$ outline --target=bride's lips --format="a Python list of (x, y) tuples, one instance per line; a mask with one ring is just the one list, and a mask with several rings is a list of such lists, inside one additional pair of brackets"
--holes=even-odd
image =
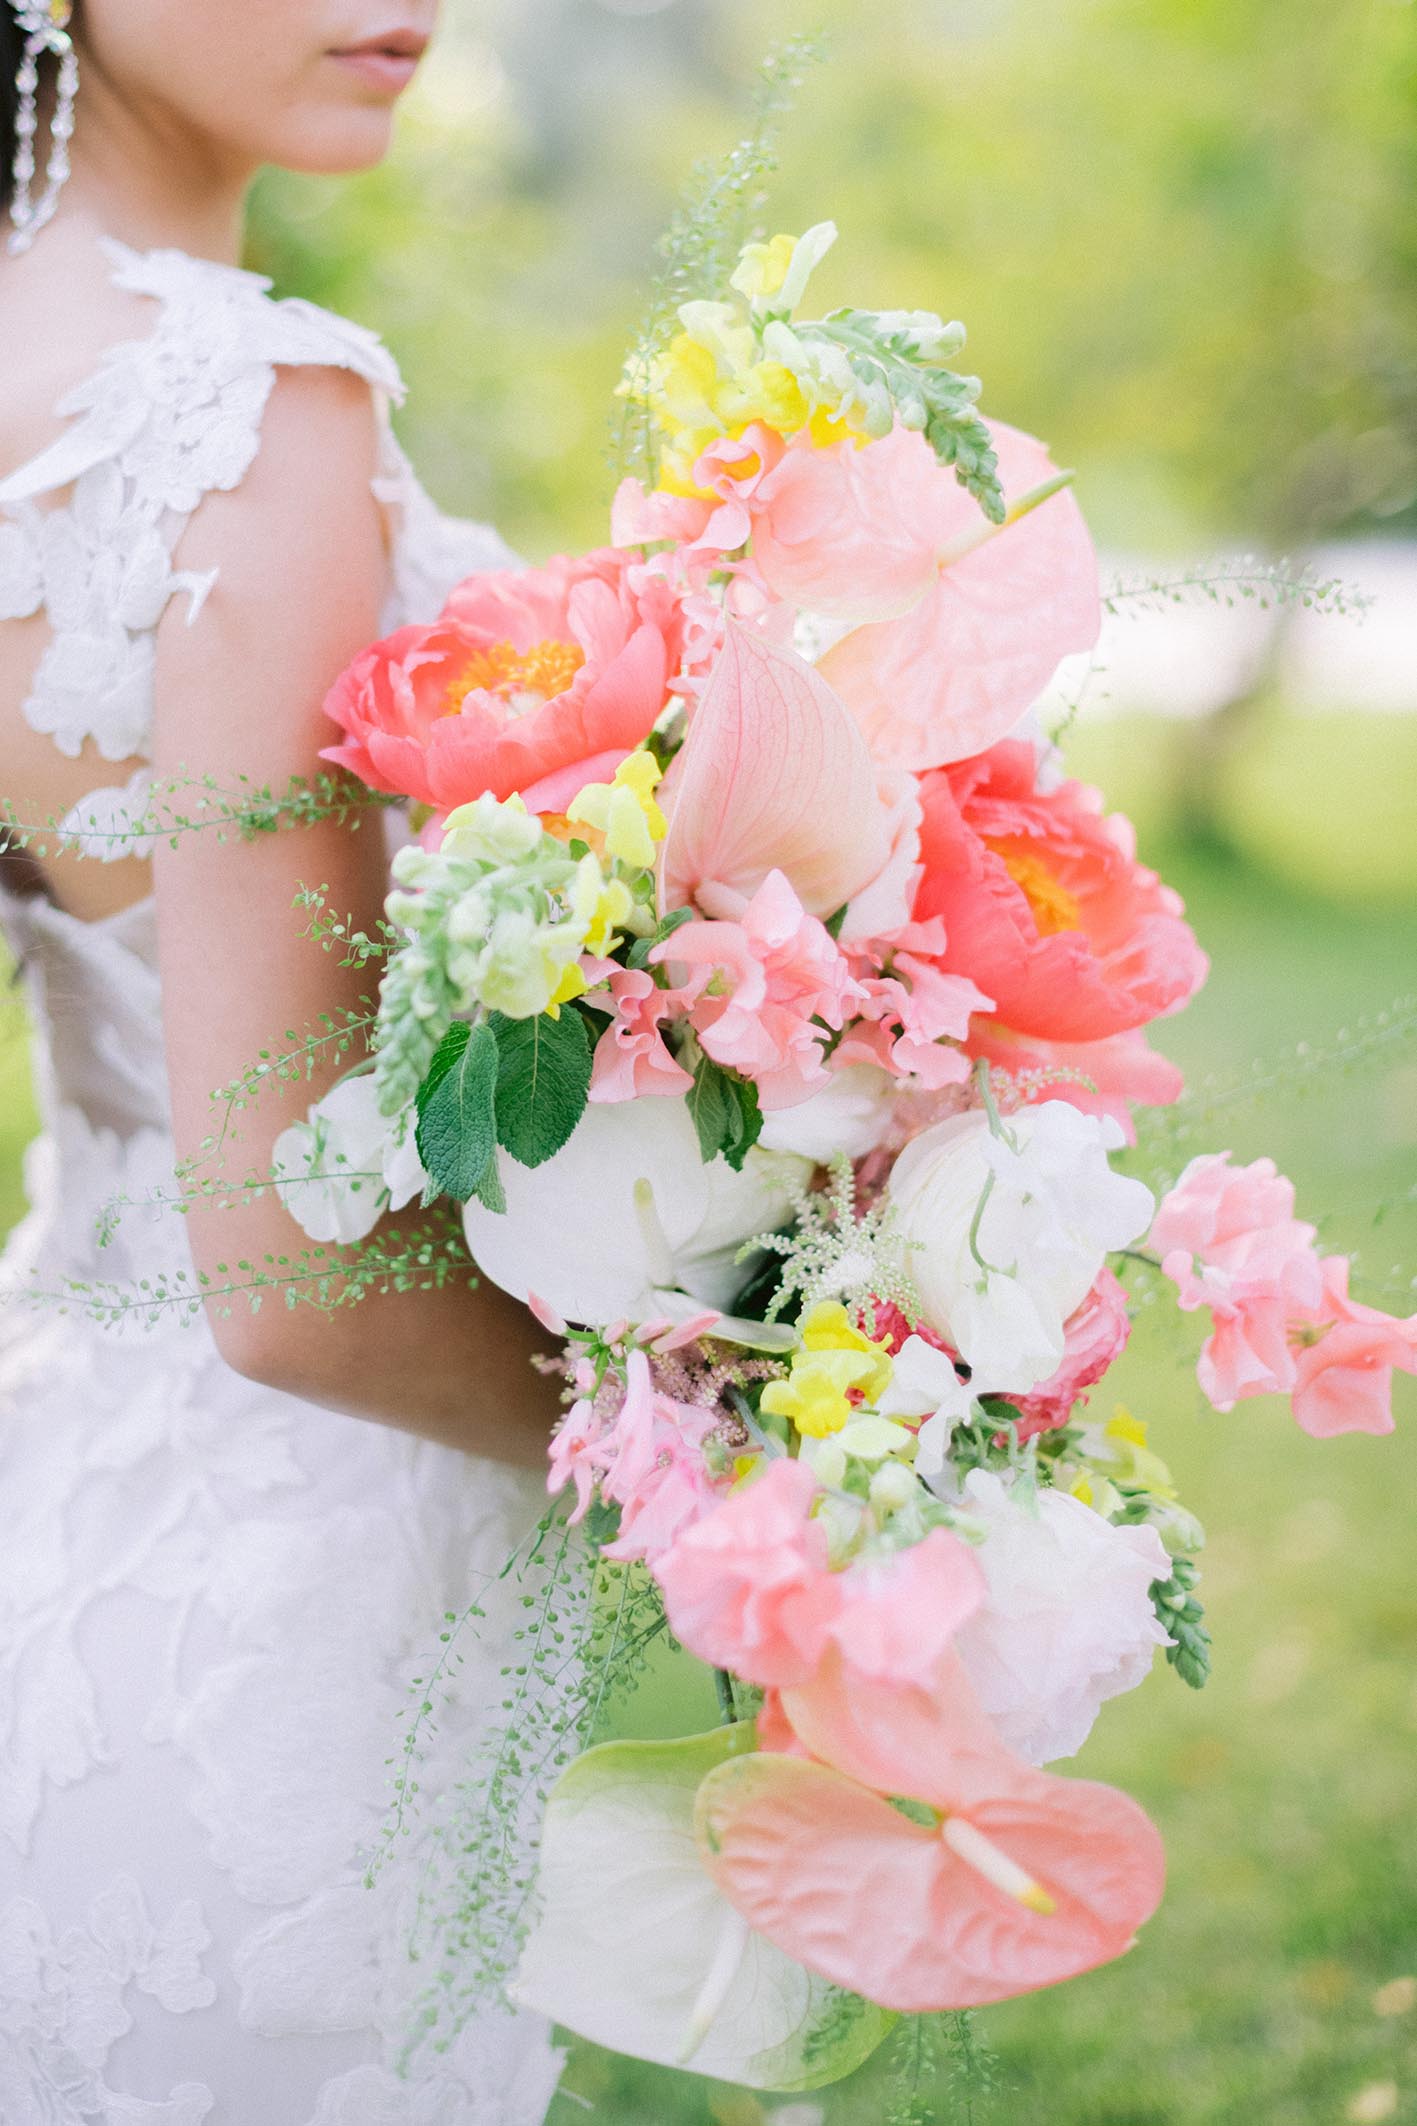
[(412, 79), (429, 41), (425, 33), (399, 29), (369, 38), (357, 45), (332, 51), (329, 56), (373, 86), (394, 94), (402, 93)]

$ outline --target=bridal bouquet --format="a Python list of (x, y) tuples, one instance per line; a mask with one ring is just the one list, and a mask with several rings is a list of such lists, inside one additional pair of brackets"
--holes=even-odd
[(1214, 1406), (1280, 1391), (1310, 1434), (1388, 1430), (1391, 1368), (1417, 1369), (1417, 1327), (1358, 1304), (1270, 1162), (1196, 1158), (1161, 1201), (1119, 1168), (1134, 1104), (1174, 1099), (1180, 1083), (1144, 1028), (1187, 1003), (1207, 971), (1177, 896), (1137, 860), (1130, 826), (1066, 774), (1027, 714), (1064, 656), (1091, 646), (1101, 618), (1096, 560), (1068, 482), (1036, 439), (978, 416), (978, 383), (950, 368), (963, 331), (921, 311), (801, 316), (809, 276), (835, 230), (747, 246), (721, 299), (685, 304), (678, 334), (625, 384), (657, 447), (657, 478), (623, 484), (603, 550), (462, 583), (435, 625), (404, 629), (364, 652), (331, 693), (335, 762), (414, 805), (419, 840), (397, 856), (374, 1057), (281, 1138), (275, 1172), (293, 1212), (318, 1240), (358, 1242), (390, 1204), (452, 1198), (478, 1270), (527, 1303), (564, 1349), (565, 1412), (550, 1444), (550, 1479), (593, 1554), (649, 1579), (676, 1641), (716, 1672), (722, 1724), (687, 1740), (603, 1743), (580, 1754), (551, 1789), (514, 1998), (613, 2048), (763, 2088), (807, 2089), (851, 2071), (901, 2015), (982, 2005), (1073, 1977), (1125, 1951), (1162, 1895), (1162, 1841), (1125, 1794), (1041, 1768), (1078, 1750), (1104, 1700), (1139, 1684), (1158, 1650), (1194, 1686), (1208, 1667), (1193, 1555), (1203, 1540), (1141, 1422), (1100, 1395), (1130, 1329), (1126, 1271), (1210, 1318), (1199, 1378)]

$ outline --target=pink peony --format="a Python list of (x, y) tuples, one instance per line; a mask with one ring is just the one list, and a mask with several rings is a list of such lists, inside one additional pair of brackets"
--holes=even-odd
[(531, 810), (561, 812), (588, 780), (603, 779), (646, 737), (665, 704), (682, 652), (683, 618), (678, 599), (663, 577), (640, 570), (633, 584), (630, 556), (606, 548), (581, 558), (561, 557), (536, 570), (491, 572), (469, 578), (451, 594), (441, 619), (430, 627), (404, 628), (361, 654), (335, 684), (325, 710), (347, 733), (345, 741), (323, 753), (378, 789), (405, 795), (445, 812), (488, 791), (500, 799), (519, 791)]
[(673, 1001), (670, 993), (658, 987), (651, 975), (636, 970), (618, 969), (610, 975), (608, 985), (616, 1014), (596, 1045), (589, 1096), (593, 1102), (620, 1102), (639, 1097), (682, 1094), (692, 1085), (692, 1079), (671, 1054), (664, 1041), (660, 1026)]
[(841, 1028), (848, 1004), (858, 994), (846, 961), (822, 923), (806, 913), (783, 873), (772, 871), (757, 890), (738, 921), (691, 922), (682, 926), (650, 955), (657, 962), (669, 962), (684, 979), (674, 1003), (689, 1015), (702, 1049), (715, 1061), (753, 1079), (765, 1109), (794, 1105), (827, 1079), (823, 1051), (827, 1028)]
[[(999, 2001), (1076, 1975), (1121, 1955), (1160, 1900), (1165, 1868), (1160, 1838), (1138, 1805), (1112, 1788), (1032, 1770), (1008, 1752), (983, 1714), (957, 1658), (946, 1656), (928, 1689), (863, 1680), (834, 1656), (808, 1685), (787, 1689), (773, 1705), (769, 1728), (779, 1744), (786, 1722), (809, 1758), (775, 1748), (731, 1759), (710, 1773), (699, 1790), (696, 1813), (700, 1860), (724, 1895), (750, 1925), (812, 1971), (900, 2012), (933, 2012)], [(892, 1803), (908, 1796), (933, 1813), (922, 1822)]]
[[(838, 596), (825, 610), (849, 612), (852, 571), (875, 599), (899, 588), (898, 615), (853, 629), (820, 660), (822, 673), (856, 717), (878, 761), (919, 770), (971, 757), (1007, 734), (1044, 688), (1064, 655), (1092, 647), (1101, 618), (1096, 556), (1073, 495), (1060, 491), (996, 533), (920, 436), (899, 434), (864, 450), (829, 483), (828, 468), (796, 468), (790, 455), (758, 491), (758, 505), (771, 511), (775, 485), (783, 487), (777, 510), (754, 542), (760, 567), (772, 585), (807, 602)], [(1017, 430), (990, 423), (1007, 500), (1012, 505), (1057, 474), (1044, 445)]]
[(1104, 1267), (1087, 1297), (1065, 1323), (1066, 1346), (1063, 1359), (1055, 1374), (1025, 1397), (1016, 1399), (1020, 1414), (1014, 1433), (1020, 1442), (1064, 1425), (1086, 1390), (1100, 1381), (1128, 1343), (1131, 1327), (1126, 1292), (1112, 1271)]
[(1326, 1438), (1351, 1431), (1384, 1434), (1394, 1430), (1391, 1402), (1393, 1368), (1417, 1374), (1417, 1312), (1402, 1320), (1353, 1301), (1348, 1294), (1349, 1262), (1336, 1256), (1321, 1260), (1323, 1293), (1313, 1321), (1300, 1321), (1294, 1328), (1294, 1382), (1291, 1401), (1296, 1422), (1313, 1437)]
[(1136, 861), (1132, 828), (1120, 815), (1103, 818), (1099, 795), (1071, 781), (1051, 790), (1039, 789), (1033, 746), (1015, 740), (923, 780), (922, 877), (914, 912), (917, 923), (942, 917), (946, 939), (941, 968), (980, 981), (994, 998), (994, 1018), (1014, 1034), (1050, 1042), (1092, 1043), (1126, 1032), (1178, 1008), (1199, 988), (1208, 964), (1185, 921), (1179, 897)]

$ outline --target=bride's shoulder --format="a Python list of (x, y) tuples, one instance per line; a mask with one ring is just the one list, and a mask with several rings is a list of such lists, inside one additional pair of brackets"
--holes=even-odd
[(5, 266), (0, 296), (14, 329), (0, 355), (0, 500), (15, 501), (54, 491), (104, 459), (119, 458), (130, 478), (168, 490), (153, 497), (184, 516), (205, 493), (238, 485), (256, 454), (268, 401), (283, 370), (331, 371), (356, 387), (316, 384), (296, 397), (372, 398), (380, 409), (402, 396), (398, 371), (382, 342), (361, 327), (299, 299), (276, 300), (263, 277), (175, 250), (138, 251), (90, 232), (54, 225), (42, 246)]

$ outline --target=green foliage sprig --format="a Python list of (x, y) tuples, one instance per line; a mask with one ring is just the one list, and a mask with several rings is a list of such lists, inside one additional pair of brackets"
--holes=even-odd
[(830, 347), (844, 355), (857, 382), (883, 403), (882, 433), (888, 433), (893, 418), (922, 434), (942, 464), (953, 467), (961, 486), (976, 500), (990, 523), (1003, 524), (1006, 507), (990, 432), (975, 407), (982, 387), (978, 378), (951, 370), (947, 360), (964, 344), (964, 327), (954, 324), (921, 333), (914, 313), (878, 313), (842, 308), (821, 321), (794, 323), (790, 331), (798, 341)]
[(1102, 599), (1108, 614), (1159, 612), (1170, 606), (1209, 604), (1231, 608), (1250, 603), (1263, 610), (1299, 606), (1325, 615), (1360, 616), (1374, 603), (1371, 597), (1338, 578), (1326, 577), (1306, 563), (1282, 558), (1270, 561), (1248, 555), (1222, 559), (1207, 566), (1170, 575), (1128, 575), (1117, 578)]
[(689, 300), (717, 295), (726, 284), (740, 248), (752, 233), (765, 181), (776, 168), (781, 130), (811, 69), (825, 58), (826, 42), (819, 34), (789, 37), (770, 51), (759, 69), (752, 95), (753, 122), (749, 131), (719, 163), (703, 162), (691, 173), (682, 199), (656, 247), (660, 265), (623, 371), (630, 388), (618, 422), (614, 458), (617, 473), (638, 472), (648, 488), (654, 486), (659, 462), (654, 419), (644, 400), (652, 362), (674, 332), (678, 306)]
[(1191, 1688), (1202, 1689), (1211, 1671), (1211, 1638), (1203, 1622), (1204, 1610), (1194, 1591), (1200, 1572), (1194, 1560), (1179, 1555), (1173, 1558), (1171, 1577), (1151, 1583), (1150, 1595), (1159, 1620), (1170, 1634), (1173, 1643), (1165, 1647), (1166, 1660)]

